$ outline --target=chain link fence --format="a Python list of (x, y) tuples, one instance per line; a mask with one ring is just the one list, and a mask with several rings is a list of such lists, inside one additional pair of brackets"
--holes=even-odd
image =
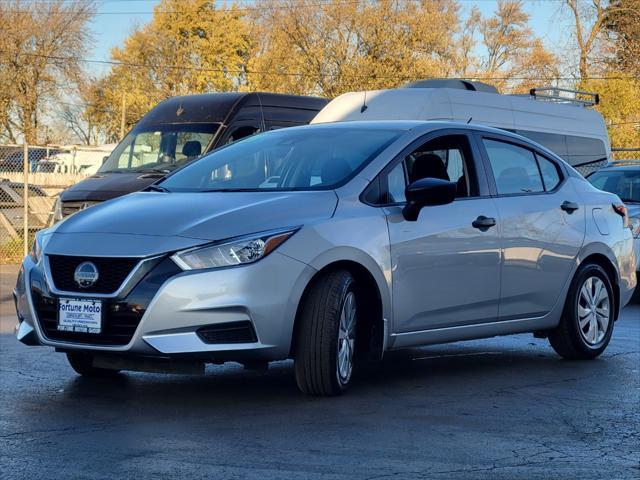
[[(100, 147), (0, 145), (0, 264), (18, 264), (30, 248), (36, 232), (53, 224), (55, 203), (60, 192), (90, 175), (94, 174), (115, 145)], [(605, 165), (607, 160), (577, 167), (578, 171), (585, 176)], [(613, 152), (616, 158), (640, 158), (640, 149), (625, 149), (624, 152)], [(85, 202), (80, 208), (87, 207)]]
[(0, 264), (18, 264), (30, 248), (35, 234), (39, 230), (53, 224), (54, 206), (58, 195), (63, 190), (93, 173), (100, 166), (100, 161), (94, 161), (90, 168), (82, 164), (82, 150), (75, 147), (66, 148), (57, 146), (0, 145)]

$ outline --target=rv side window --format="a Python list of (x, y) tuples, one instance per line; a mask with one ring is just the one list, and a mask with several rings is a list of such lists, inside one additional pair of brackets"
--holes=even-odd
[(544, 188), (534, 153), (527, 149), (511, 144), (499, 141), (484, 139), (483, 141), (495, 179), (497, 193), (501, 195), (520, 194), (543, 192)]
[(545, 191), (550, 191), (556, 188), (561, 181), (561, 177), (557, 165), (553, 162), (540, 155), (536, 154), (536, 157), (538, 161), (544, 185)]

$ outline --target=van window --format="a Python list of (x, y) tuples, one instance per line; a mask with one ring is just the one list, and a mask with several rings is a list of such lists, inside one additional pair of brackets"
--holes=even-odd
[(538, 132), (523, 130), (517, 130), (514, 132), (536, 142), (553, 152), (574, 167), (579, 166), (585, 166), (602, 162), (607, 160), (607, 153), (605, 143), (601, 140), (596, 138), (571, 135), (566, 135), (543, 132)]
[(139, 172), (160, 170), (165, 171), (171, 171), (185, 162), (193, 159), (205, 152), (220, 124), (214, 123), (210, 124), (169, 124), (149, 126), (130, 132), (111, 154), (98, 170), (101, 173), (134, 171)]
[(256, 134), (260, 132), (260, 128), (252, 125), (242, 125), (244, 126), (239, 126), (232, 130), (227, 139), (226, 144), (230, 144), (243, 138)]
[(544, 188), (533, 151), (511, 144), (499, 141), (484, 139), (483, 141), (491, 166), (495, 180), (497, 193), (503, 195), (543, 192)]

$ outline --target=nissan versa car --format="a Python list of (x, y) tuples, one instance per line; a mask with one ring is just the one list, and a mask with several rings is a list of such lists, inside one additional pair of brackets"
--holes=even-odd
[(120, 370), (201, 372), (206, 362), (237, 361), (253, 367), (293, 357), (296, 382), (302, 391), (318, 395), (338, 394), (350, 384), (355, 360), (381, 357), (386, 350), (528, 331), (549, 339), (553, 348), (566, 359), (591, 359), (607, 347), (618, 312), (627, 303), (636, 284), (632, 234), (624, 205), (616, 195), (596, 189), (554, 154), (522, 137), (499, 130), (449, 122), (386, 122), (324, 124), (286, 129), (255, 135), (220, 149), (176, 171), (147, 189), (77, 213), (37, 236), (32, 252), (24, 260), (15, 292), (18, 317), (17, 338), (26, 344), (51, 346), (66, 354), (72, 367), (82, 375), (107, 375)]

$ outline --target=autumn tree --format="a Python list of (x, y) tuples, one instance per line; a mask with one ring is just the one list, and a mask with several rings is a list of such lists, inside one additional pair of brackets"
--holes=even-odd
[(255, 24), (255, 36), (262, 40), (249, 62), (248, 89), (321, 95), (331, 97), (350, 90), (389, 88), (398, 86), (409, 80), (453, 74), (456, 64), (456, 47), (454, 37), (458, 29), (458, 6), (453, 0), (381, 0), (374, 2), (334, 2), (322, 3), (315, 0), (281, 0), (260, 11)]
[(105, 125), (108, 135), (113, 138), (120, 134), (120, 116), (108, 112), (119, 109), (124, 102), (126, 110), (126, 128), (134, 124), (141, 116), (162, 99), (172, 96), (197, 93), (236, 90), (244, 81), (246, 64), (250, 49), (250, 40), (244, 12), (235, 6), (228, 7), (209, 0), (163, 0), (155, 7), (151, 22), (133, 32), (125, 41), (124, 46), (112, 49), (112, 60), (116, 63), (106, 77), (93, 87), (92, 102), (95, 106), (89, 113)]
[(492, 78), (495, 85), (504, 89), (519, 91), (525, 91), (534, 86), (546, 81), (550, 81), (559, 76), (557, 58), (543, 46), (542, 41), (536, 37), (528, 25), (530, 15), (524, 11), (522, 0), (498, 0), (497, 9), (493, 16), (478, 19), (478, 28), (481, 38), (480, 42), (485, 52), (479, 59), (479, 77)]
[(603, 116), (608, 126), (611, 143), (612, 147), (640, 147), (640, 79), (621, 76), (619, 72), (612, 71), (603, 78), (585, 81), (580, 84), (581, 89), (598, 92), (600, 97), (600, 103), (596, 108)]
[(609, 40), (613, 46), (614, 53), (613, 57), (610, 61), (612, 68), (620, 70), (638, 78), (640, 77), (640, 0), (614, 0), (605, 10), (604, 24)]
[(118, 112), (112, 109), (105, 109), (91, 103), (95, 98), (95, 92), (96, 86), (100, 84), (100, 80), (88, 75), (79, 80), (73, 102), (61, 102), (58, 111), (58, 116), (66, 128), (72, 135), (76, 139), (86, 145), (97, 145), (102, 138), (103, 128), (101, 128), (101, 120), (117, 115)]
[(577, 68), (580, 80), (584, 81), (593, 76), (595, 70), (601, 73), (606, 69), (607, 45), (602, 44), (604, 29), (607, 15), (612, 15), (619, 10), (610, 6), (606, 0), (593, 0), (589, 1), (579, 0), (565, 0), (566, 5), (571, 13), (574, 29), (574, 35), (577, 47), (577, 57), (578, 63)]
[(34, 1), (12, 0), (0, 3), (0, 98), (0, 138), (13, 143), (23, 138), (31, 144), (43, 139), (43, 120), (68, 89), (72, 91), (82, 72), (82, 63), (77, 59), (85, 53), (90, 42), (88, 23), (95, 11), (94, 1), (80, 0), (66, 3), (61, 0)]

